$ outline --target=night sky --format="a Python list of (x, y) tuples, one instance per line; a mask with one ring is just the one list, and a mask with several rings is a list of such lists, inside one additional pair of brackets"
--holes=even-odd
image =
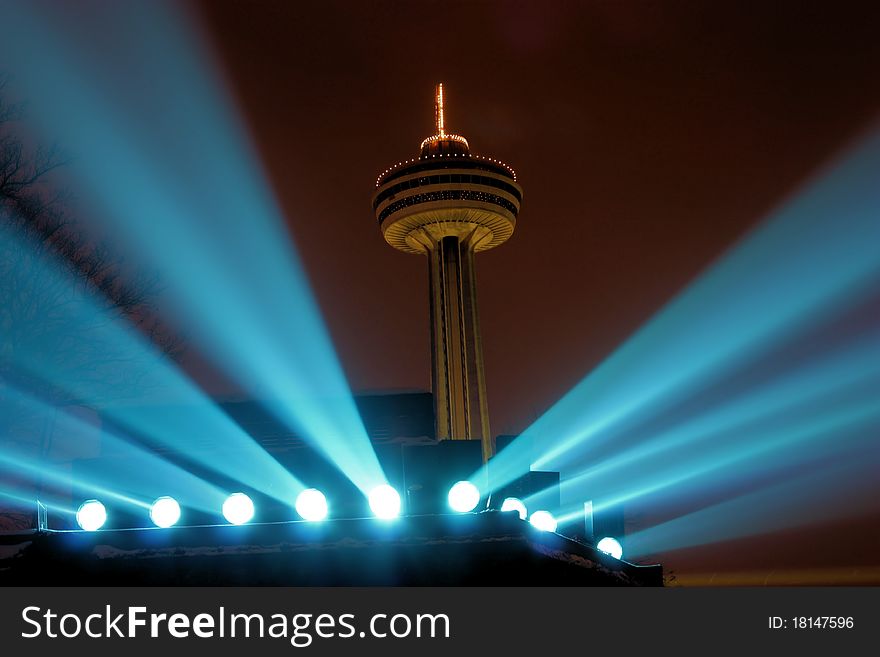
[[(432, 85), (445, 82), (448, 129), (468, 137), (472, 152), (502, 159), (515, 167), (525, 195), (516, 231), (509, 243), (478, 257), (478, 287), (493, 434), (519, 432), (599, 363), (736, 240), (786, 200), (880, 117), (880, 5), (815, 2), (368, 2), (238, 2), (211, 0), (196, 8), (261, 156), (309, 275), (353, 390), (429, 389), (430, 365), (426, 266), (423, 259), (394, 251), (383, 241), (369, 205), (377, 174), (390, 165), (418, 154), (419, 141), (433, 132)], [(696, 552), (685, 559), (692, 572), (714, 567)], [(772, 565), (772, 549), (766, 559), (744, 558), (742, 569)], [(866, 555), (852, 554), (852, 563), (865, 563)], [(795, 531), (783, 543), (803, 540)]]

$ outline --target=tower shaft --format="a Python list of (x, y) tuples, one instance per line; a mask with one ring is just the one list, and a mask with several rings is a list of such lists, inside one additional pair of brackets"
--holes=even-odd
[(432, 350), (432, 364), (436, 433), (438, 439), (481, 439), (484, 459), (492, 455), (492, 448), (476, 291), (474, 238), (479, 231), (475, 231), (466, 236), (446, 236), (434, 240), (425, 230), (420, 241), (428, 251)]

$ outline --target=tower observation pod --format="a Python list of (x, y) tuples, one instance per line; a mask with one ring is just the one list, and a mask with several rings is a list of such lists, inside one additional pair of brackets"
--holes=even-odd
[(383, 172), (376, 181), (373, 209), (385, 240), (397, 250), (427, 256), (429, 273), (433, 387), (437, 439), (445, 440), (481, 439), (484, 461), (491, 456), (493, 450), (489, 422), (475, 278), (475, 254), (503, 244), (513, 233), (522, 198), (522, 191), (511, 168), (499, 160), (472, 154), (464, 137), (446, 132), (446, 107), (443, 84), (439, 84), (435, 94), (435, 134), (423, 140), (418, 157), (399, 163)]

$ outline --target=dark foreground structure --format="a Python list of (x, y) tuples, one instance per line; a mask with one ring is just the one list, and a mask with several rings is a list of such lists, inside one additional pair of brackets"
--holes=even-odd
[(662, 586), (661, 566), (638, 566), (614, 559), (587, 545), (556, 534), (536, 530), (513, 513), (486, 512), (478, 514), (407, 516), (388, 523), (371, 518), (330, 520), (322, 523), (292, 522), (78, 532), (43, 532), (0, 536), (0, 586), (67, 585), (114, 586), (154, 585), (375, 586)]

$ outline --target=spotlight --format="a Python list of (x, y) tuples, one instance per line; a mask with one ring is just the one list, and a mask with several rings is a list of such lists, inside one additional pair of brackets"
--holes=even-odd
[(557, 527), (557, 522), (553, 515), (549, 512), (544, 510), (540, 510), (534, 512), (531, 516), (529, 521), (533, 527), (541, 531), (548, 532), (555, 532)]
[(162, 496), (155, 500), (150, 509), (150, 517), (153, 523), (158, 527), (163, 528), (167, 528), (177, 523), (181, 515), (181, 509), (179, 503), (173, 498), (169, 496)]
[(368, 497), (370, 507), (376, 517), (382, 519), (393, 519), (399, 515), (401, 507), (401, 500), (399, 494), (394, 488), (387, 484), (382, 484), (372, 489)]
[(255, 511), (253, 502), (245, 493), (237, 492), (230, 495), (224, 502), (222, 508), (222, 512), (225, 519), (230, 523), (236, 525), (240, 525), (246, 523), (252, 519)]
[(320, 521), (326, 518), (328, 511), (328, 505), (325, 495), (317, 489), (310, 488), (303, 491), (297, 496), (295, 504), (296, 511), (304, 520), (311, 521)]
[(619, 541), (612, 537), (604, 537), (598, 542), (596, 546), (598, 550), (611, 556), (616, 559), (620, 560), (623, 554), (623, 550)]
[(524, 503), (519, 499), (515, 497), (506, 497), (503, 502), (500, 509), (501, 512), (510, 512), (514, 511), (517, 512), (521, 520), (525, 520), (527, 516), (527, 509)]
[(478, 488), (472, 483), (468, 481), (459, 481), (450, 488), (448, 495), (448, 505), (455, 511), (461, 513), (467, 513), (474, 510), (478, 504), (481, 496)]
[(105, 524), (107, 517), (106, 507), (98, 500), (92, 499), (84, 502), (79, 508), (76, 513), (76, 521), (80, 528), (86, 531), (94, 531), (99, 529)]

